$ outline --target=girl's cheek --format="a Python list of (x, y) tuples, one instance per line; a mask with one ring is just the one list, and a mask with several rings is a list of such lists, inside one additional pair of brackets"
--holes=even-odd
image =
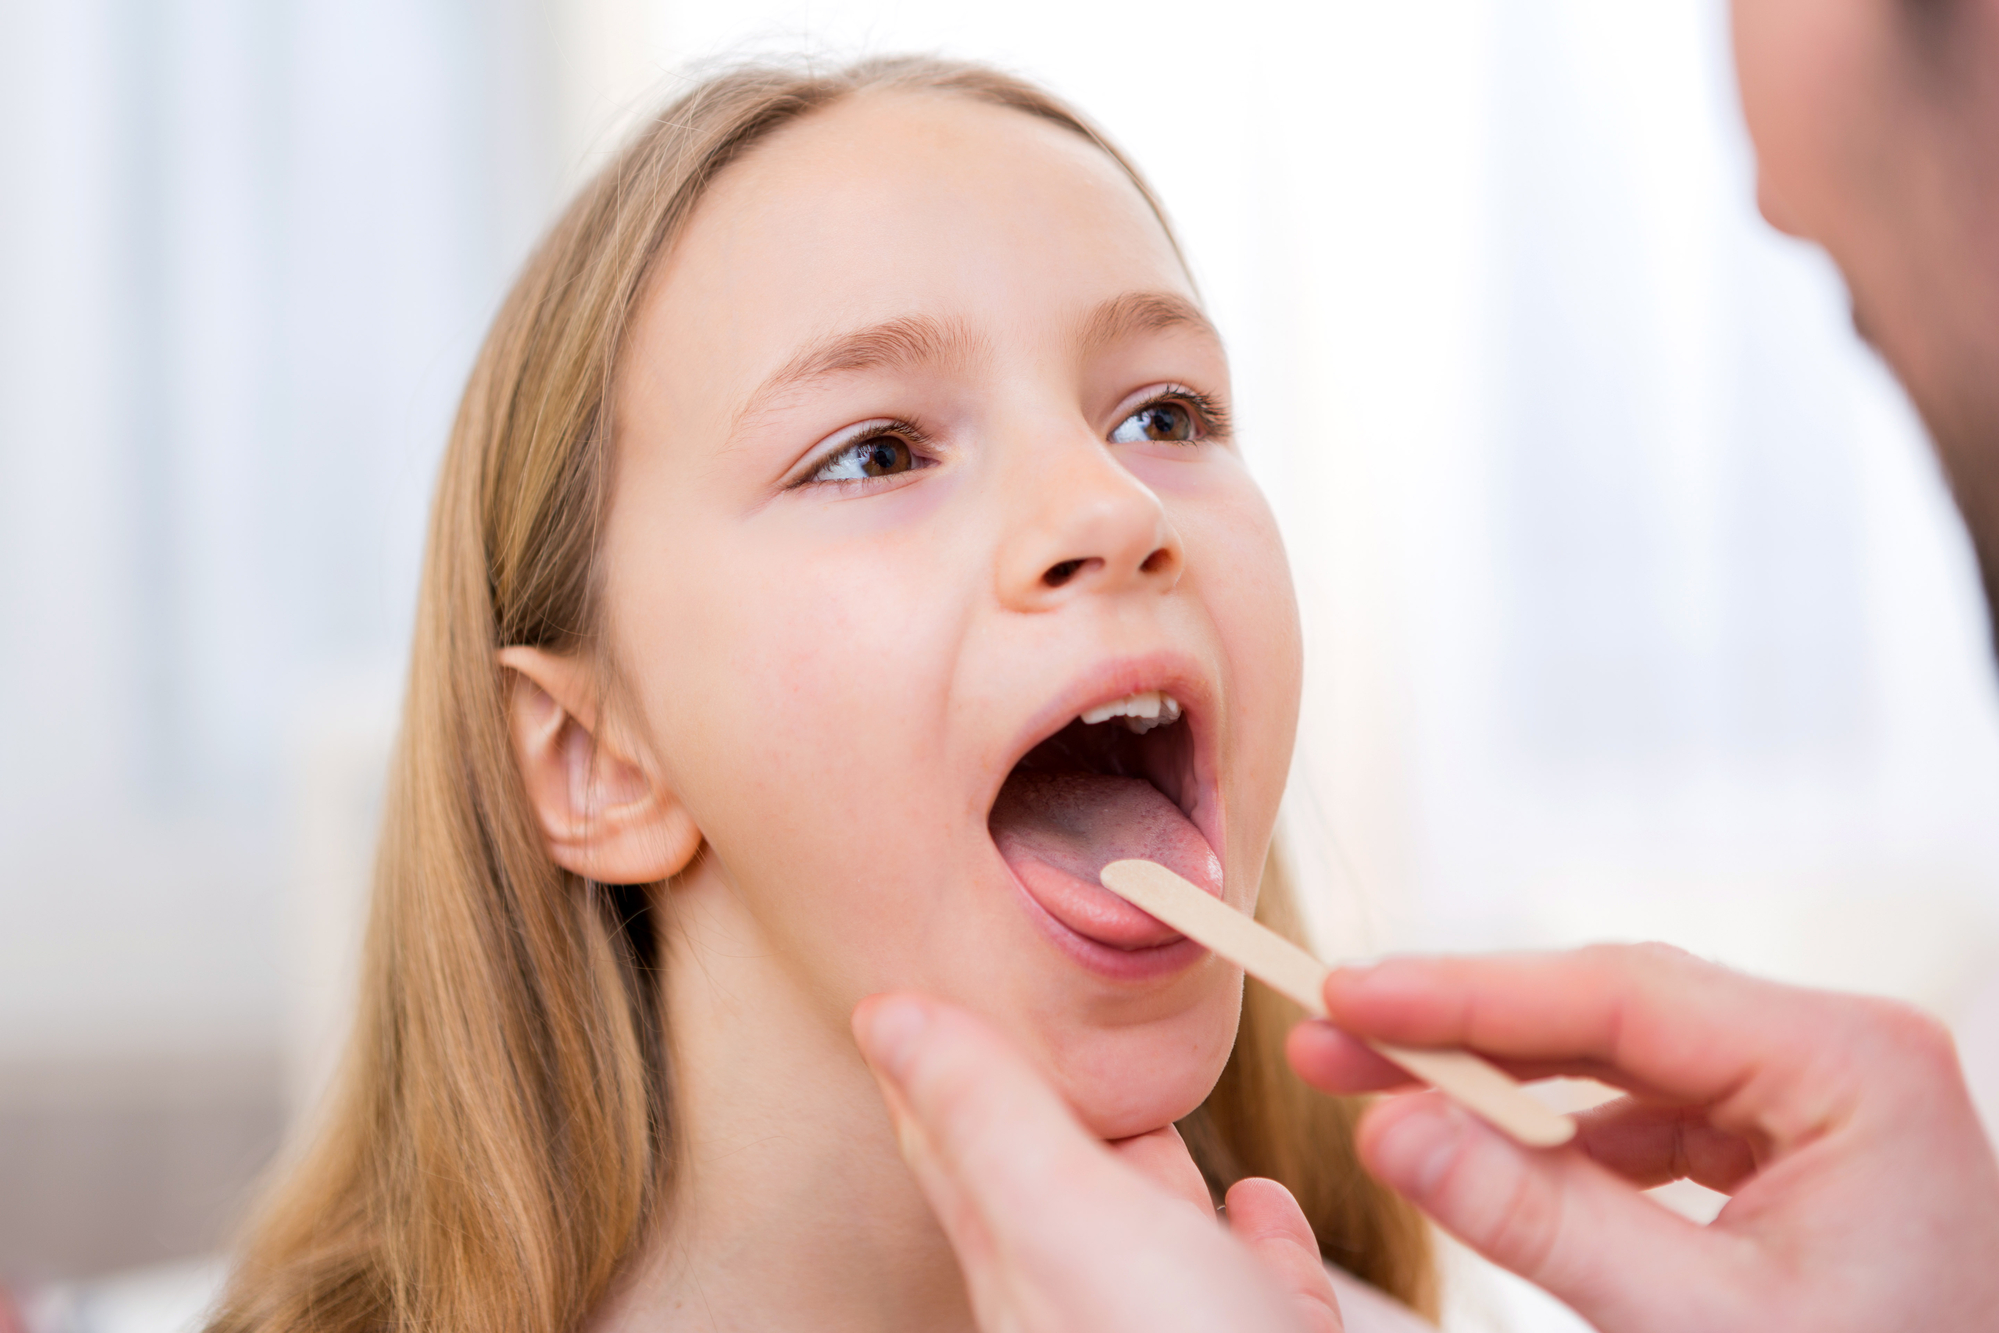
[(1119, 459), (1129, 472), (1168, 503), (1205, 503), (1233, 488), (1240, 465), (1231, 456), (1206, 453), (1187, 444), (1159, 444), (1119, 445)]
[[(1209, 503), (1192, 509), (1180, 526), (1189, 547), (1189, 568), (1205, 588), (1209, 608), (1234, 655), (1250, 649), (1261, 655), (1275, 653), (1280, 661), (1296, 658), (1299, 638), (1297, 611), (1287, 556), (1272, 513), (1259, 490), (1244, 475)], [(1246, 636), (1251, 642), (1236, 642)]]
[(938, 611), (945, 579), (933, 554), (898, 541), (862, 539), (776, 552), (741, 551), (743, 577), (710, 590), (684, 665), (707, 679), (701, 693), (723, 707), (712, 709), (714, 724), (782, 748), (789, 758), (774, 771), (794, 774), (862, 763), (877, 748), (913, 725), (912, 712), (939, 687), (935, 643), (950, 621)]
[(1246, 482), (1227, 505), (1214, 509), (1190, 537), (1190, 570), (1201, 580), (1202, 594), (1228, 665), (1243, 776), (1257, 789), (1282, 790), (1295, 733), (1303, 676), (1303, 638), (1286, 554), (1271, 513), (1261, 493)]

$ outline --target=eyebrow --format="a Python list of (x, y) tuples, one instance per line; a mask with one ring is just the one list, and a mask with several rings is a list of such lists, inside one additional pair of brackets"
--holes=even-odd
[(1199, 307), (1185, 297), (1169, 292), (1133, 292), (1119, 295), (1100, 304), (1085, 317), (1082, 326), (1082, 345), (1093, 349), (1121, 341), (1135, 334), (1179, 328), (1189, 329), (1221, 344), (1219, 333)]
[(879, 369), (901, 369), (943, 361), (968, 359), (984, 349), (984, 343), (961, 323), (941, 321), (927, 316), (909, 316), (888, 320), (856, 330), (827, 337), (805, 348), (760, 385), (737, 415), (738, 422), (756, 414), (789, 391), (833, 375)]
[[(925, 364), (970, 359), (989, 349), (987, 343), (962, 323), (925, 316), (906, 316), (883, 321), (860, 329), (829, 336), (805, 348), (759, 386), (735, 417), (739, 423), (765, 410), (787, 392), (834, 375), (880, 369), (905, 369)], [(1081, 345), (1094, 350), (1142, 333), (1185, 327), (1220, 344), (1219, 333), (1198, 306), (1178, 294), (1167, 292), (1129, 292), (1108, 299), (1089, 311), (1079, 323)]]

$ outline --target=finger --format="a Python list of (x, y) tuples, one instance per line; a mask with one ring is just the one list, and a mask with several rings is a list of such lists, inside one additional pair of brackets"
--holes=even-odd
[(1308, 1019), (1295, 1025), (1287, 1036), (1285, 1049), (1288, 1061), (1306, 1083), (1327, 1093), (1342, 1094), (1381, 1091), (1416, 1086), (1410, 1075), (1369, 1048), (1363, 1041), (1326, 1022)]
[[(1426, 1086), (1407, 1071), (1370, 1048), (1365, 1041), (1326, 1022), (1309, 1019), (1296, 1024), (1287, 1038), (1287, 1058), (1302, 1079), (1322, 1092), (1339, 1095), (1412, 1089)], [(1555, 1077), (1586, 1078), (1656, 1098), (1657, 1090), (1629, 1075), (1610, 1070), (1599, 1061), (1530, 1061), (1497, 1059), (1492, 1062), (1522, 1082)]]
[(1723, 1193), (1731, 1193), (1759, 1169), (1751, 1141), (1719, 1128), (1697, 1109), (1661, 1106), (1630, 1098), (1621, 1098), (1576, 1114), (1578, 1146), (1593, 1160), (1643, 1189), (1685, 1178)]
[[(903, 993), (864, 1000), (852, 1016), (856, 1042), (882, 1085), (912, 1168), (961, 1261), (978, 1325), (983, 1328), (1108, 1331), (1173, 1327), (1290, 1328), (1296, 1317), (1257, 1265), (1216, 1227), (1210, 1209), (1180, 1206), (1152, 1180), (1128, 1166), (1088, 1133), (1036, 1068), (985, 1023), (955, 1006)], [(1173, 1140), (1158, 1136), (1138, 1151), (1157, 1154)]]
[(1237, 1182), (1228, 1192), (1226, 1200), (1227, 1221), (1234, 1237), (1243, 1242), (1300, 1313), (1302, 1327), (1317, 1333), (1343, 1333), (1344, 1325), (1336, 1296), (1311, 1227), (1289, 1190), (1277, 1181), (1252, 1177)]
[(1110, 1160), (1101, 1143), (1086, 1133), (1065, 1104), (1016, 1053), (967, 1013), (912, 995), (886, 995), (867, 999), (854, 1011), (853, 1028), (863, 1054), (889, 1087), (891, 1109), (904, 1117), (904, 1143), (960, 1179), (969, 1191), (998, 1209), (1032, 1208), (1047, 1198), (1046, 1190), (1066, 1178), (1099, 1176)]
[(1206, 1182), (1177, 1129), (1170, 1124), (1156, 1130), (1109, 1144), (1112, 1154), (1158, 1185), (1175, 1198), (1185, 1202), (1203, 1217), (1212, 1218), (1214, 1209)]
[[(1113, 1208), (1129, 1194), (1132, 1181), (1029, 1065), (988, 1028), (962, 1011), (909, 994), (866, 999), (851, 1020), (858, 1045), (882, 1084), (905, 1158), (959, 1258), (980, 1327), (1002, 1327), (1018, 1317), (1022, 1306), (1051, 1299), (1029, 1274), (1038, 1266), (1033, 1247), (1081, 1243), (1055, 1233), (1082, 1220), (1077, 1210), (1050, 1209), (1050, 1200), (1070, 1195)], [(1065, 1327), (1058, 1311), (1047, 1310), (1029, 1322), (1036, 1327)]]
[[(1678, 1102), (1714, 1106), (1716, 1122), (1737, 1130), (1753, 1127), (1781, 1144), (1813, 1135), (1844, 1113), (1861, 1090), (1859, 1080), (1832, 1078), (1821, 1053), (1857, 1036), (1867, 1022), (1865, 1003), (1754, 980), (1663, 946), (1598, 946), (1566, 953), (1477, 958), (1395, 959), (1367, 968), (1336, 971), (1323, 990), (1333, 1022), (1360, 1035), (1417, 1046), (1469, 1048), (1504, 1061), (1598, 1062), (1619, 1082), (1651, 1088)], [(1796, 1095), (1801, 1081), (1811, 1083), (1809, 1096)], [(1756, 1013), (1757, 1023), (1744, 1024), (1742, 1014)]]
[(876, 1076), (902, 1154), (960, 1260), (974, 1308), (988, 1308), (999, 1298), (990, 1288), (995, 1275), (995, 1242), (975, 1197), (962, 1187), (950, 1165), (940, 1159), (923, 1118), (911, 1110), (900, 1076), (907, 1072), (931, 1019), (927, 1009), (876, 998), (864, 1001), (852, 1014), (852, 1027), (860, 1050)]
[[(1357, 1144), (1367, 1168), (1472, 1248), (1565, 1301), (1598, 1327), (1638, 1330), (1711, 1327), (1705, 1312), (1730, 1298), (1735, 1243), (1658, 1207), (1580, 1152), (1524, 1149), (1433, 1092), (1389, 1099), (1371, 1109), (1361, 1123)], [(1689, 1272), (1703, 1274), (1700, 1284), (1684, 1280)]]

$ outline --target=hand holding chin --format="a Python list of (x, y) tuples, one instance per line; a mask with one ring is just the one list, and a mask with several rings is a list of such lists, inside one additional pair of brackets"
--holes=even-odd
[(1032, 1066), (983, 1021), (946, 1003), (908, 994), (873, 997), (856, 1009), (855, 1037), (883, 1089), (904, 1153), (961, 1261), (978, 1325), (991, 1333), (1237, 1328), (1342, 1333), (1340, 1310), (1308, 1225), (1290, 1194), (1272, 1180), (1244, 1180), (1231, 1189), (1227, 1202), (1228, 1233), (1217, 1225), (1204, 1182), (1172, 1126), (1107, 1145), (1091, 1136)]
[[(1297, 1327), (1319, 1333), (1341, 1333), (1344, 1323), (1314, 1235), (1295, 1198), (1280, 1182), (1263, 1178), (1245, 1178), (1229, 1188), (1225, 1203), (1225, 1220), (1232, 1236), (1247, 1247), (1282, 1293), (1290, 1297), (1300, 1316)], [(1205, 1217), (1213, 1215), (1207, 1187), (1176, 1128), (1170, 1126), (1107, 1145), (1118, 1158)]]

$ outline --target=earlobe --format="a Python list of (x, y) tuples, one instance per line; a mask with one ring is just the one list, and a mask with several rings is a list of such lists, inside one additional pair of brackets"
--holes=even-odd
[(703, 839), (688, 810), (652, 767), (631, 751), (638, 747), (603, 722), (593, 670), (587, 660), (518, 645), (500, 650), (496, 660), (505, 673), (509, 728), (525, 788), (552, 860), (574, 873), (602, 883), (633, 884), (662, 881), (685, 868)]

